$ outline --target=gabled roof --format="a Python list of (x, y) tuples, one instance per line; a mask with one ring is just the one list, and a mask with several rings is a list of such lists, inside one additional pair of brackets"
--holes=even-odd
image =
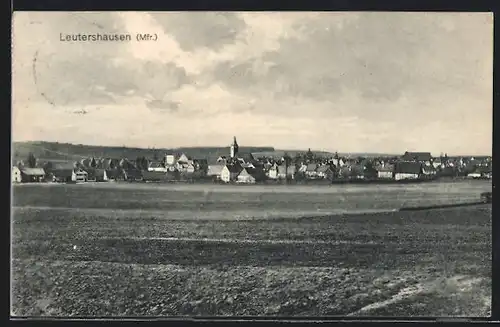
[[(245, 168), (244, 171), (246, 171), (246, 172), (257, 180), (261, 180), (265, 179), (265, 174), (262, 168), (252, 168), (248, 167), (250, 168)], [(241, 176), (241, 171), (240, 174)]]
[(231, 173), (239, 173), (241, 172), (243, 168), (239, 165), (225, 165), (225, 166), (230, 172)]
[(251, 172), (250, 174), (251, 169), (249, 168), (243, 168), (239, 174), (239, 176), (246, 176), (244, 175), (252, 176)]
[(393, 170), (397, 173), (421, 174), (422, 165), (420, 163), (416, 162), (398, 162), (395, 166), (395, 170)]
[(311, 163), (307, 165), (306, 171), (313, 172), (311, 171), (316, 171), (317, 167), (317, 164), (313, 163)]
[(402, 156), (404, 160), (411, 161), (428, 161), (432, 159), (432, 156), (430, 152), (410, 152), (406, 151), (404, 155)]
[(124, 170), (125, 174), (129, 177), (141, 177), (143, 172), (140, 170), (136, 168), (125, 168)]
[(316, 171), (318, 172), (325, 173), (329, 170), (331, 170), (331, 167), (328, 165), (321, 165), (323, 166), (319, 166)]
[(224, 167), (224, 165), (209, 165), (207, 175), (220, 175), (222, 170)]
[(253, 157), (252, 153), (246, 152), (244, 153), (239, 153), (238, 152), (237, 157), (243, 159), (246, 163), (254, 161), (254, 157)]
[(54, 176), (59, 177), (71, 177), (74, 169), (53, 169), (51, 172)]
[(158, 161), (153, 161), (155, 162), (150, 162), (149, 165), (150, 168), (163, 168), (163, 167), (162, 163)]
[(51, 171), (54, 176), (59, 177), (71, 177), (73, 173), (74, 172), (78, 172), (86, 174), (88, 174), (85, 170), (81, 169), (74, 168), (70, 169), (64, 168), (66, 169), (55, 169)]
[(390, 164), (386, 164), (385, 166), (379, 165), (374, 168), (379, 172), (393, 172), (394, 170), (394, 165)]
[(71, 170), (75, 168), (75, 167), (74, 163), (66, 162), (68, 163), (57, 163), (53, 164), (53, 170), (63, 170), (67, 169)]
[(121, 176), (123, 176), (125, 173), (123, 169), (107, 169), (106, 172), (106, 176), (107, 174), (108, 178), (115, 178)]
[(22, 168), (21, 171), (23, 174), (33, 176), (38, 176), (45, 175), (45, 172), (43, 168)]
[(98, 178), (104, 178), (106, 171), (107, 170), (95, 168), (89, 168), (91, 169), (86, 169), (88, 176), (89, 179)]
[(488, 173), (492, 172), (492, 171), (491, 167), (485, 166), (479, 166), (477, 167), (476, 167), (474, 172), (479, 173)]
[(91, 159), (87, 158), (83, 159), (80, 162), (83, 166), (88, 167), (90, 167), (91, 161)]

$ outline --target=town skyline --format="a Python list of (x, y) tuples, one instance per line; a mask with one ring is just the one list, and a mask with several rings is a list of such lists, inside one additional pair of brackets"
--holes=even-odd
[[(309, 150), (314, 152), (337, 153), (340, 155), (369, 155), (392, 156), (400, 156), (406, 152), (429, 152), (434, 157), (444, 156), (445, 155), (451, 157), (491, 157), (493, 154), (483, 153), (476, 153), (472, 154), (468, 153), (451, 153), (444, 151), (438, 153), (422, 150), (415, 150), (407, 149), (396, 153), (376, 152), (378, 151), (366, 152), (359, 152), (353, 151), (349, 152), (340, 150), (333, 150), (310, 147), (304, 149), (302, 148), (281, 148), (271, 145), (242, 144), (238, 141), (239, 147), (244, 149), (255, 148), (272, 148), (278, 152), (296, 152), (305, 153)], [(57, 141), (33, 140), (26, 141), (15, 141), (12, 143), (50, 143), (69, 144), (75, 146), (113, 148), (121, 148), (123, 147), (131, 149), (154, 150), (159, 150), (172, 151), (180, 149), (196, 149), (194, 148), (219, 149), (226, 148), (230, 150), (230, 144), (225, 145), (185, 146), (157, 147), (128, 146), (124, 144), (119, 145), (117, 144), (112, 145), (94, 144), (79, 144)], [(248, 151), (242, 151), (246, 153)]]
[[(92, 145), (149, 148), (208, 147), (226, 147), (236, 135), (241, 146), (269, 146), (285, 150), (308, 150), (347, 153), (376, 153), (401, 154), (407, 151), (430, 152), (434, 155), (492, 155), (492, 111), (493, 15), (488, 13), (247, 13), (137, 13), (49, 13), (15, 12), (13, 22), (13, 108), (12, 141), (42, 141)], [(60, 33), (67, 35), (83, 33), (157, 34), (158, 41), (94, 42), (60, 42)]]

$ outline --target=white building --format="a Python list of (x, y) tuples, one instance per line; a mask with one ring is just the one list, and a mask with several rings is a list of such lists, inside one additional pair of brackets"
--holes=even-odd
[(221, 172), (220, 179), (225, 182), (227, 183), (233, 181), (235, 181), (237, 177), (241, 171), (241, 167), (240, 166), (230, 165), (225, 165), (222, 170)]
[(255, 177), (250, 174), (247, 170), (248, 169), (243, 169), (237, 176), (237, 183), (243, 183), (252, 184), (256, 182), (256, 181)]
[(13, 166), (12, 169), (12, 182), (16, 183), (20, 183), (21, 181), (21, 173), (20, 169), (16, 166)]
[(165, 157), (165, 165), (172, 166), (176, 163), (176, 158), (174, 154), (166, 154)]
[(222, 171), (225, 166), (226, 165), (209, 165), (207, 173), (207, 177), (208, 176), (215, 178), (220, 179)]

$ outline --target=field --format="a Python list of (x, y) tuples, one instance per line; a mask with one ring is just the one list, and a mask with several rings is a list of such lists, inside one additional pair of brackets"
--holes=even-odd
[(412, 212), (398, 212), (394, 210), (404, 205), (465, 202), (478, 199), (480, 192), (491, 190), (491, 183), (486, 181), (400, 185), (280, 186), (163, 185), (138, 184), (18, 185), (13, 188), (12, 247), (12, 314), (18, 316), (170, 316), (192, 315), (205, 316), (229, 315), (308, 316), (361, 315), (386, 316), (490, 316), (491, 282), (491, 205), (486, 205)]

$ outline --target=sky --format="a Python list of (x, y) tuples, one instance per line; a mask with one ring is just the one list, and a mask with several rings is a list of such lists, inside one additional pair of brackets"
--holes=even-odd
[[(273, 146), (280, 149), (308, 149), (345, 152), (402, 153), (409, 151), (455, 154), (488, 155), (492, 152), (493, 38), (493, 15), (488, 13), (303, 12), (15, 12), (13, 17), (12, 92), (13, 98), (12, 141), (53, 141), (82, 144), (166, 148), (189, 146), (228, 146), (236, 135), (240, 146)], [(61, 35), (84, 34), (131, 34), (131, 42), (61, 42)], [(156, 41), (136, 41), (136, 33), (148, 33), (156, 36)]]

